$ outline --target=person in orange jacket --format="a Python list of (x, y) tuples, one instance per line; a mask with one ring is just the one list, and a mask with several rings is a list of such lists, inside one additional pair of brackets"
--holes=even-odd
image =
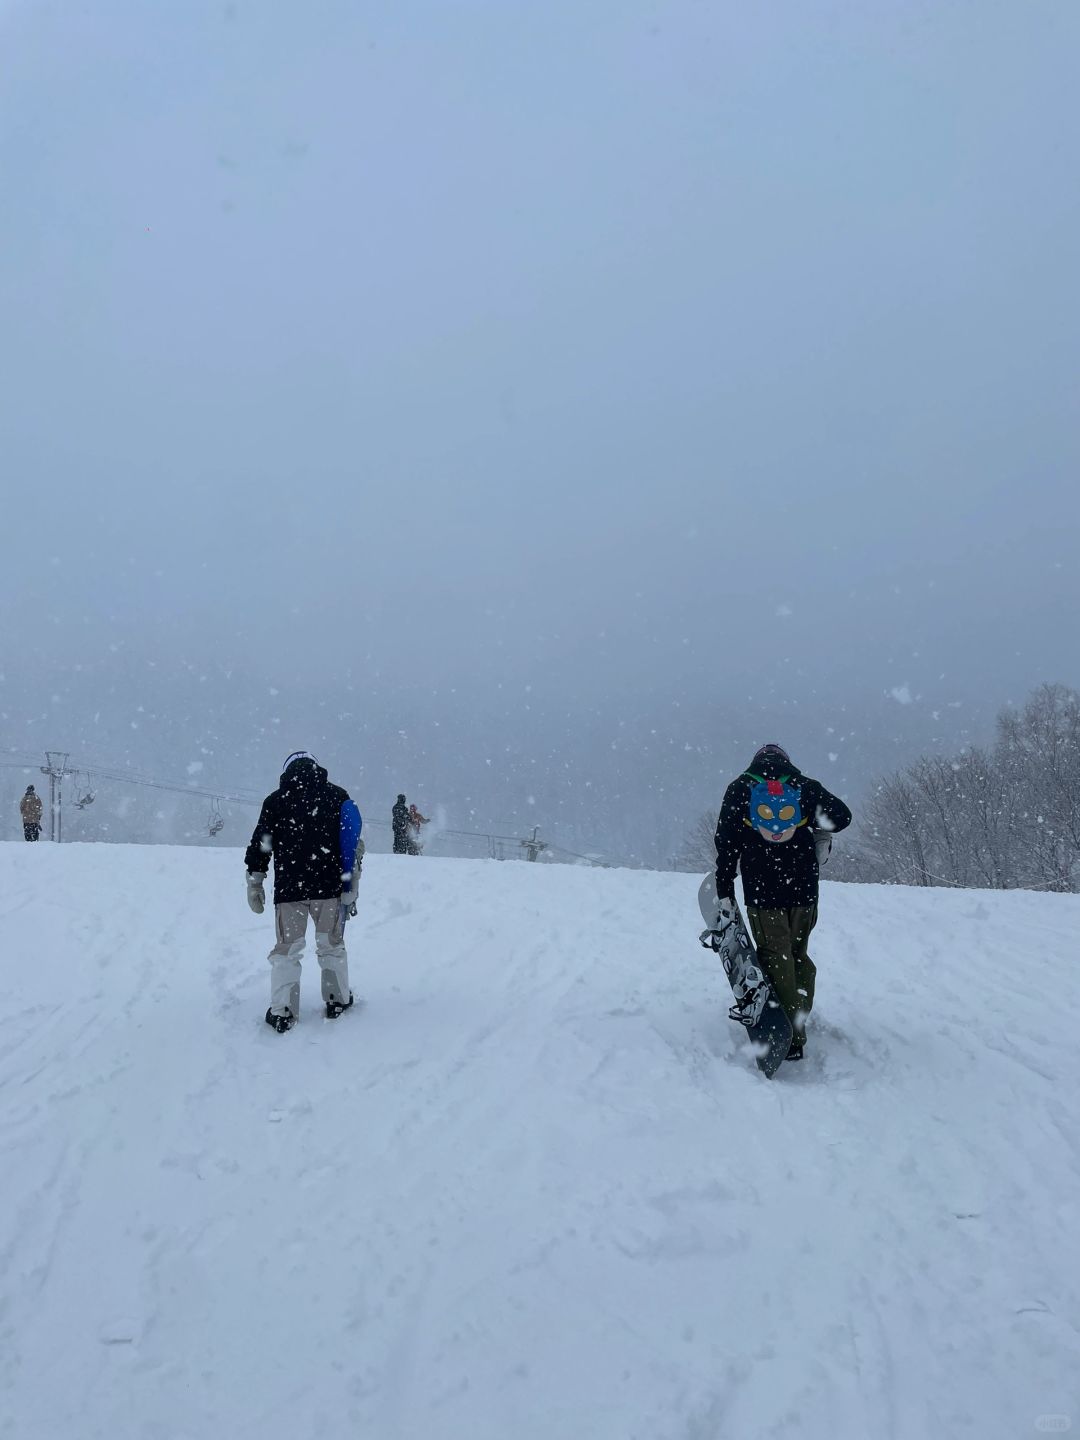
[(424, 817), (413, 802), (409, 807), (408, 817), (409, 835), (408, 843), (409, 847), (408, 853), (414, 855), (422, 855), (422, 845), (420, 841), (421, 827), (431, 822), (428, 817)]

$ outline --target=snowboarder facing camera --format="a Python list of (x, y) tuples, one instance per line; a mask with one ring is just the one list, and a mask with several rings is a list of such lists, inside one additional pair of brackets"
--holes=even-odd
[(34, 785), (30, 783), (21, 799), (19, 807), (24, 829), (24, 840), (28, 842), (37, 842), (40, 836), (43, 807), (41, 799), (36, 793)]
[(291, 1028), (299, 1017), (301, 965), (309, 917), (313, 920), (326, 1018), (335, 1019), (353, 1004), (343, 932), (348, 914), (354, 914), (364, 848), (360, 811), (344, 789), (330, 783), (326, 772), (307, 751), (298, 751), (285, 760), (278, 789), (266, 798), (245, 856), (249, 907), (257, 914), (264, 913), (264, 881), (273, 856), (276, 942), (268, 957), (271, 965), (271, 1003), (265, 1021), (281, 1034)]
[(781, 746), (770, 743), (759, 748), (747, 770), (727, 786), (716, 827), (716, 892), (722, 915), (735, 912), (734, 883), (737, 868), (741, 871), (748, 923), (757, 951), (757, 960), (790, 1022), (793, 1034), (787, 1060), (802, 1059), (805, 1040), (805, 1024), (814, 1002), (816, 967), (807, 952), (808, 939), (817, 921), (820, 867), (828, 859), (832, 834), (849, 826), (852, 817), (849, 808), (817, 781), (801, 773)]

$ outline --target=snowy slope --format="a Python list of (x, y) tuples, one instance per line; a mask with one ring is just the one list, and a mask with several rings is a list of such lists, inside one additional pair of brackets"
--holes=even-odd
[(302, 1025), (282, 1038), (263, 1025), (271, 925), (245, 908), (240, 854), (206, 849), (0, 845), (0, 954), (10, 1017), (0, 1058), (0, 1436), (161, 1440), (717, 1440), (721, 1437), (1011, 1437), (1032, 1434), (1043, 1415), (1080, 1416), (1080, 1149), (1077, 1131), (1080, 898), (827, 887), (816, 945), (820, 997), (808, 1060), (764, 1082), (725, 1017), (727, 989), (698, 943), (695, 877), (515, 864), (371, 857), (349, 946), (366, 1009), (329, 1025), (319, 1016), (313, 963)]

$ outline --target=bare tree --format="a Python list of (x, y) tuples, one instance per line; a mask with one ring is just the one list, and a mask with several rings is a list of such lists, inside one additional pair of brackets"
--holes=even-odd
[(1080, 694), (1060, 684), (1043, 684), (1020, 711), (1005, 710), (998, 719), (998, 757), (1009, 778), (1009, 784), (1023, 841), (1022, 848), (1030, 883), (1049, 890), (1068, 891), (1076, 889), (1080, 874)]
[(881, 782), (865, 807), (864, 834), (866, 847), (880, 865), (883, 872), (896, 883), (925, 886), (936, 883), (928, 861), (925, 838), (930, 832), (930, 820), (919, 790), (905, 775), (901, 774)]
[(923, 758), (907, 770), (907, 779), (915, 795), (919, 821), (922, 829), (919, 839), (925, 871), (929, 878), (921, 883), (963, 886), (965, 882), (962, 837), (964, 826), (962, 811), (963, 797), (957, 782), (957, 763), (942, 757)]
[(1007, 888), (1018, 883), (1020, 836), (1017, 811), (1007, 768), (996, 754), (981, 747), (973, 747), (964, 755), (962, 772), (967, 793), (968, 847), (974, 871), (973, 883), (990, 888)]
[(716, 861), (715, 836), (717, 817), (713, 812), (705, 812), (697, 817), (686, 832), (682, 848), (676, 859), (677, 869), (703, 873), (713, 867)]

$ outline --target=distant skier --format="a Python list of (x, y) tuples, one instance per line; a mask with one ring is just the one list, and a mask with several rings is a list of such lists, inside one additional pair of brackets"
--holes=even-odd
[(392, 810), (393, 849), (394, 854), (409, 854), (409, 808), (404, 794), (399, 794)]
[(816, 967), (807, 952), (808, 939), (817, 921), (820, 865), (827, 860), (833, 833), (847, 827), (852, 819), (850, 809), (817, 781), (802, 775), (781, 746), (769, 743), (758, 750), (747, 770), (726, 789), (716, 829), (716, 891), (722, 911), (734, 912), (734, 883), (737, 868), (741, 870), (748, 922), (757, 950), (758, 961), (792, 1024), (793, 1036), (787, 1059), (802, 1059), (805, 1040), (805, 1023), (814, 1002)]
[(430, 823), (430, 817), (424, 817), (414, 803), (409, 806), (408, 854), (417, 855), (422, 855), (421, 832), (422, 826)]
[(37, 842), (40, 836), (43, 807), (41, 799), (36, 793), (34, 785), (30, 783), (21, 799), (19, 807), (23, 825), (25, 842)]
[(321, 970), (321, 988), (327, 1019), (336, 1018), (353, 1004), (343, 932), (348, 913), (354, 913), (363, 851), (361, 814), (345, 790), (329, 782), (327, 772), (307, 751), (290, 754), (283, 767), (279, 788), (266, 798), (245, 857), (249, 905), (256, 914), (263, 914), (265, 903), (263, 886), (272, 855), (275, 864), (274, 900), (277, 943), (268, 956), (271, 966), (271, 1003), (265, 1021), (281, 1034), (292, 1027), (299, 1016), (301, 965), (309, 916), (314, 921), (317, 957)]

